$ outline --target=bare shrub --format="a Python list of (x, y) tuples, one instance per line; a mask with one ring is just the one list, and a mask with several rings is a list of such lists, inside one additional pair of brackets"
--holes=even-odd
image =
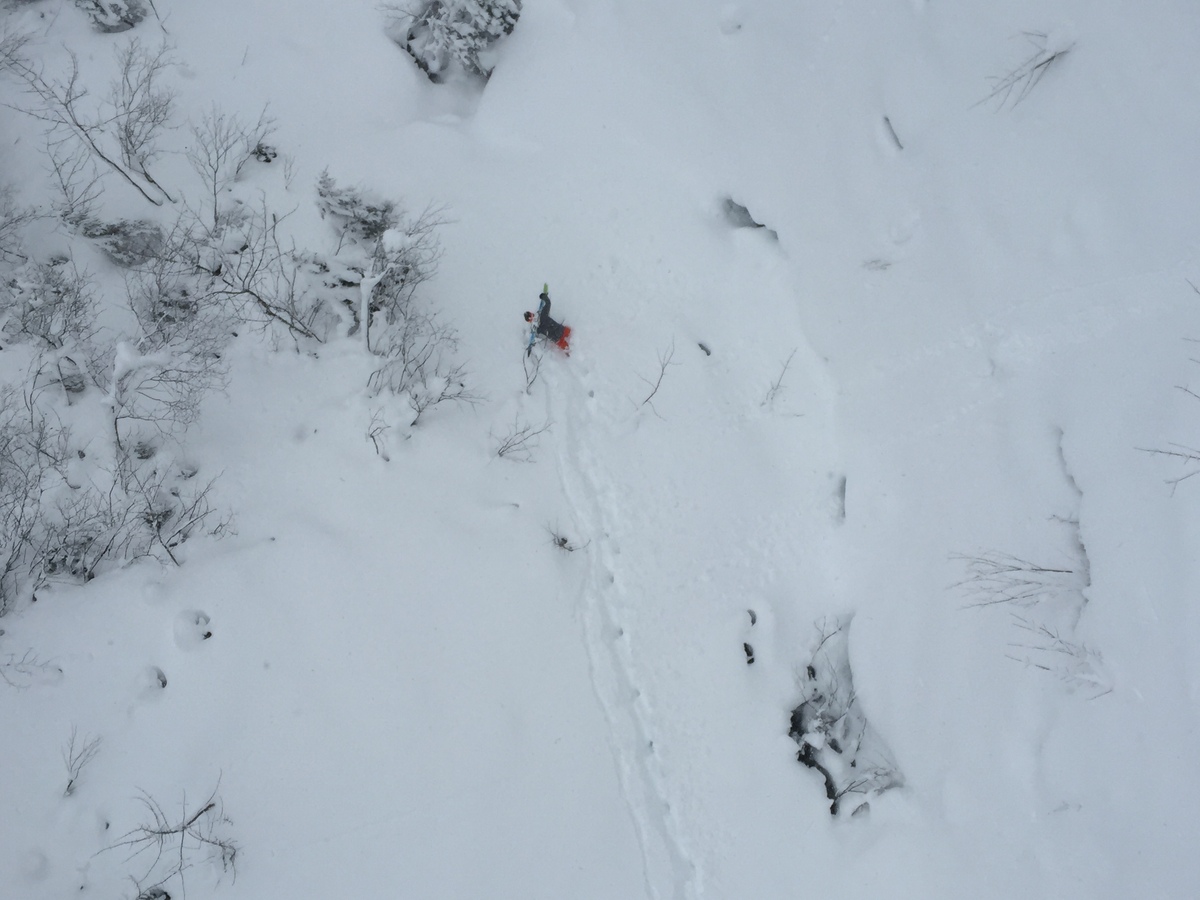
[[(1182, 473), (1166, 480), (1173, 493), (1178, 486), (1200, 472), (1200, 449), (1173, 441), (1164, 448), (1137, 448), (1142, 452), (1153, 454), (1177, 461), (1182, 469)], [(1200, 400), (1200, 393), (1186, 385), (1176, 385), (1176, 390), (1194, 400)], [(1200, 287), (1190, 280), (1187, 282), (1195, 294), (1200, 295)], [(1200, 343), (1196, 338), (1186, 338), (1189, 342)], [(1193, 358), (1192, 362), (1200, 362)]]
[(200, 177), (206, 203), (210, 207), (199, 216), (212, 236), (219, 234), (225, 221), (237, 217), (222, 207), (222, 195), (238, 178), (249, 161), (255, 158), (265, 159), (273, 151), (265, 142), (275, 130), (275, 123), (265, 106), (254, 123), (243, 121), (239, 116), (220, 111), (215, 106), (191, 127), (192, 140), (186, 152), (188, 161)]
[(218, 784), (203, 802), (194, 807), (188, 804), (186, 793), (182, 797), (178, 813), (169, 814), (157, 800), (144, 792), (139, 799), (145, 815), (143, 821), (105, 849), (109, 851), (121, 850), (127, 853), (127, 862), (141, 861), (140, 874), (132, 876), (140, 897), (158, 897), (166, 895), (165, 886), (177, 881), (181, 894), (186, 895), (186, 873), (206, 860), (219, 865), (221, 873), (228, 873), (236, 880), (236, 863), (240, 848), (228, 833), (231, 821), (224, 813)]
[(31, 650), (20, 655), (10, 654), (0, 659), (0, 680), (15, 689), (24, 689), (40, 679), (61, 676), (63, 670), (56, 665), (35, 655)]
[(130, 46), (116, 50), (120, 75), (105, 100), (93, 102), (82, 78), (77, 54), (69, 50), (69, 70), (63, 78), (48, 77), (39, 65), (17, 53), (8, 60), (7, 68), (20, 77), (33, 101), (32, 106), (18, 106), (19, 110), (47, 124), (51, 143), (74, 140), (87, 152), (117, 174), (146, 200), (157, 206), (174, 199), (148, 172), (148, 165), (158, 154), (158, 138), (170, 119), (173, 95), (159, 85), (158, 80), (169, 63), (166, 47), (152, 52), (135, 40)]
[(131, 498), (136, 517), (149, 536), (148, 553), (158, 556), (163, 553), (174, 565), (181, 565), (176, 550), (194, 535), (202, 534), (212, 537), (220, 537), (232, 532), (232, 517), (218, 512), (210, 500), (215, 478), (205, 482), (193, 482), (194, 474), (173, 472), (159, 468), (145, 474), (135, 471), (132, 476)]
[(21, 32), (10, 32), (3, 26), (0, 30), (0, 75), (4, 73), (11, 68), (15, 68), (24, 62), (24, 49), (30, 38), (29, 34)]
[(148, 165), (160, 155), (159, 140), (164, 129), (169, 125), (173, 115), (175, 92), (161, 85), (164, 71), (173, 64), (166, 42), (155, 49), (147, 48), (136, 38), (116, 50), (118, 74), (111, 84), (108, 101), (113, 111), (110, 127), (115, 137), (123, 164), (161, 192), (169, 200), (173, 199), (149, 173)]
[(1020, 65), (1003, 75), (990, 78), (993, 85), (992, 91), (975, 105), (995, 102), (999, 110), (1010, 104), (1014, 107), (1026, 99), (1051, 69), (1059, 65), (1074, 47), (1074, 42), (1051, 44), (1049, 36), (1041, 32), (1024, 32), (1023, 36), (1034, 47), (1033, 51)]
[(390, 456), (387, 446), (387, 435), (392, 426), (387, 422), (381, 409), (373, 409), (366, 435), (371, 442), (376, 452), (385, 462), (390, 461)]
[(130, 306), (136, 318), (141, 332), (143, 345), (148, 348), (184, 347), (190, 354), (219, 359), (232, 332), (230, 317), (220, 301), (204, 290), (204, 280), (198, 278), (194, 270), (173, 255), (157, 256), (130, 276), (126, 283)]
[(72, 796), (82, 776), (83, 771), (99, 752), (101, 744), (101, 738), (97, 736), (86, 735), (81, 737), (76, 726), (72, 726), (70, 737), (67, 743), (62, 750), (62, 758), (67, 771), (67, 782), (64, 792), (64, 796)]
[(233, 248), (218, 260), (208, 291), (214, 297), (229, 302), (242, 320), (266, 326), (280, 325), (294, 337), (321, 341), (323, 304), (320, 296), (307, 293), (302, 279), (304, 264), (294, 245), (285, 243), (278, 232), (282, 217), (270, 211), (264, 199), (262, 204), (245, 218), (232, 232), (227, 242)]
[(38, 411), (29, 392), (19, 396), (11, 389), (0, 393), (0, 616), (10, 611), (36, 579), (32, 575), (44, 552), (45, 516), (50, 493), (65, 480), (63, 472), (67, 451), (67, 431), (61, 424)]
[(95, 207), (102, 193), (102, 177), (92, 156), (83, 150), (73, 138), (52, 133), (46, 135), (46, 155), (60, 196), (54, 206), (56, 213), (63, 222), (73, 229), (80, 229), (85, 222), (96, 220)]
[[(442, 207), (430, 206), (415, 216), (408, 216), (397, 202), (371, 194), (356, 186), (339, 186), (326, 170), (317, 181), (317, 203), (322, 217), (330, 221), (337, 238), (332, 262), (319, 261), (329, 290), (341, 296), (341, 301), (354, 318), (349, 334), (361, 332), (364, 345), (370, 352), (391, 357), (398, 353), (407, 360), (422, 328), (431, 327), (442, 345), (451, 334), (438, 323), (437, 316), (411, 310), (418, 289), (435, 276), (442, 252), (437, 230), (446, 223)], [(357, 302), (350, 302), (349, 290), (356, 287)], [(375, 337), (379, 329), (386, 333)]]
[(537, 447), (539, 437), (551, 430), (551, 423), (547, 421), (539, 425), (526, 422), (517, 415), (507, 433), (492, 438), (495, 442), (494, 452), (498, 458), (527, 462), (533, 460), (533, 452)]
[(1022, 633), (1022, 640), (1010, 644), (1014, 651), (1008, 655), (1010, 659), (1053, 675), (1060, 680), (1071, 690), (1083, 690), (1090, 694), (1092, 699), (1110, 693), (1114, 688), (1099, 651), (1085, 643), (1064, 635), (1060, 629), (1019, 615), (1013, 615), (1014, 626)]
[(383, 363), (368, 379), (368, 387), (375, 395), (385, 390), (395, 395), (405, 395), (415, 415), (410, 425), (415, 426), (427, 409), (449, 402), (474, 404), (480, 397), (466, 386), (466, 366), (454, 358), (458, 342), (455, 330), (439, 320), (437, 313), (415, 309), (411, 307), (398, 323), (387, 332), (382, 349)]
[(21, 238), (25, 226), (36, 217), (36, 213), (32, 209), (18, 206), (14, 199), (12, 189), (9, 185), (0, 185), (0, 262), (10, 263), (23, 261), (27, 258), (21, 251)]
[(970, 599), (968, 605), (975, 607), (1008, 604), (1024, 607), (1034, 606), (1057, 597), (1066, 597), (1081, 608), (1086, 602), (1081, 593), (1087, 585), (1087, 575), (1084, 566), (1067, 562), (1056, 566), (1044, 565), (1006, 553), (988, 552), (977, 555), (954, 557), (966, 565), (967, 577), (955, 586), (967, 589)]

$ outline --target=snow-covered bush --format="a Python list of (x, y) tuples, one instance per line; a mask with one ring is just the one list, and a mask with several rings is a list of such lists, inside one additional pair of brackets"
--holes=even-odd
[(319, 175), (317, 187), (317, 204), (322, 218), (329, 218), (339, 235), (338, 251), (346, 240), (376, 241), (389, 229), (394, 228), (399, 220), (399, 214), (393, 201), (366, 194), (361, 188), (354, 186), (339, 186), (326, 169)]
[(6, 285), (0, 286), (0, 335), (15, 343), (33, 343), (42, 351), (69, 350), (91, 344), (95, 331), (95, 291), (89, 279), (67, 260), (60, 259), (47, 263), (29, 263), (13, 272)]
[(429, 208), (414, 219), (402, 218), (397, 225), (384, 232), (376, 242), (369, 272), (371, 281), (370, 302), (372, 311), (382, 311), (386, 325), (394, 325), (404, 317), (418, 288), (435, 276), (442, 250), (435, 230), (443, 223), (438, 210)]
[(494, 66), (489, 53), (499, 39), (513, 31), (521, 12), (521, 0), (408, 0), (407, 3), (387, 7), (390, 18), (389, 34), (413, 59), (433, 82), (440, 82), (455, 65), (475, 76), (488, 78)]
[(140, 0), (76, 0), (76, 5), (90, 17), (97, 30), (106, 33), (117, 33), (129, 30), (142, 21), (147, 15), (146, 5)]
[(95, 467), (77, 484), (70, 479), (70, 455), (79, 451), (68, 428), (41, 414), (30, 428), (24, 420), (0, 422), (0, 447), (6, 454), (0, 465), (0, 575), (0, 616), (47, 580), (91, 581), (105, 564), (151, 556), (178, 564), (177, 548), (196, 533), (220, 535), (230, 522), (212, 507), (209, 497), (212, 482), (194, 482), (192, 470), (167, 464), (141, 469), (125, 464), (123, 477), (106, 479), (114, 474)]
[(318, 207), (322, 216), (330, 221), (337, 237), (332, 261), (322, 263), (333, 277), (328, 283), (357, 288), (358, 304), (349, 304), (354, 320), (350, 333), (361, 329), (368, 349), (386, 355), (387, 349), (377, 345), (378, 329), (402, 329), (415, 293), (420, 286), (434, 277), (442, 253), (437, 231), (445, 222), (440, 209), (430, 206), (415, 217), (409, 217), (397, 202), (371, 194), (358, 187), (340, 185), (325, 171), (320, 176), (317, 187)]
[(84, 236), (94, 241), (97, 246), (113, 263), (124, 268), (134, 268), (154, 258), (161, 252), (164, 236), (161, 228), (154, 222), (147, 220), (121, 220), (113, 222), (102, 222), (94, 219), (81, 222), (80, 231)]
[(415, 425), (425, 410), (445, 402), (473, 402), (477, 397), (465, 384), (465, 366), (456, 359), (457, 331), (443, 320), (439, 312), (417, 298), (417, 289), (435, 275), (442, 250), (436, 231), (444, 222), (440, 209), (429, 207), (415, 217), (407, 216), (399, 204), (353, 187), (339, 186), (326, 170), (319, 178), (317, 190), (320, 213), (332, 223), (337, 237), (332, 264), (325, 263), (326, 285), (356, 286), (358, 303), (345, 296), (345, 304), (354, 321), (348, 333), (361, 333), (365, 348), (385, 360), (369, 379), (368, 388), (375, 394), (385, 391), (406, 398), (415, 415), (411, 424)]
[(792, 710), (789, 735), (799, 746), (797, 760), (823, 775), (831, 815), (837, 816), (848, 811), (851, 816), (867, 811), (868, 797), (902, 785), (903, 779), (884, 740), (872, 727), (857, 700), (849, 658), (848, 633), (852, 616), (842, 616), (817, 622), (818, 637), (799, 684), (804, 700)]
[[(220, 385), (225, 374), (221, 355), (228, 332), (220, 307), (193, 302), (191, 286), (198, 277), (186, 264), (168, 255), (168, 243), (152, 222), (135, 229), (102, 229), (104, 238), (153, 235), (128, 262), (128, 309), (65, 258), (7, 264), (0, 290), (0, 342), (19, 365), (7, 367), (5, 384), (0, 385), (0, 615), (48, 580), (90, 581), (104, 565), (147, 556), (178, 562), (177, 546), (197, 532), (220, 533), (228, 523), (209, 504), (210, 483), (195, 479), (195, 466), (178, 464), (185, 429), (197, 416), (202, 395)], [(121, 332), (101, 330), (99, 320), (128, 321), (132, 309), (135, 328)]]

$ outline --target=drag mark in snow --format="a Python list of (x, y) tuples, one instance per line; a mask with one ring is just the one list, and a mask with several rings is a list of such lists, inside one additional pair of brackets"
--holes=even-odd
[(591, 449), (594, 443), (586, 434), (587, 425), (579, 411), (587, 408), (589, 393), (576, 378), (556, 378), (548, 385), (553, 421), (564, 423), (560, 448), (560, 476), (580, 532), (587, 537), (588, 572), (581, 588), (580, 604), (593, 686), (610, 725), (614, 756), (624, 796), (634, 821), (642, 851), (648, 894), (656, 900), (690, 900), (699, 896), (697, 868), (683, 846), (658, 772), (651, 724), (641, 692), (637, 670), (631, 658), (629, 640), (617, 616), (623, 591), (617, 576), (617, 547), (612, 539), (615, 507), (604, 471)]

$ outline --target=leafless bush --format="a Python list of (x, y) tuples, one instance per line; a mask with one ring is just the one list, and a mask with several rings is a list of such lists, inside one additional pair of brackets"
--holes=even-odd
[(41, 677), (62, 675), (61, 668), (37, 656), (31, 651), (27, 651), (21, 655), (9, 654), (0, 661), (0, 680), (17, 689), (24, 689)]
[(60, 423), (40, 413), (28, 392), (18, 397), (14, 390), (0, 392), (0, 615), (7, 613), (34, 579), (32, 575), (42, 558), (46, 532), (44, 521), (50, 494), (65, 481), (64, 466), (67, 453), (67, 431)]
[[(106, 562), (151, 556), (178, 564), (177, 548), (190, 537), (201, 533), (218, 536), (229, 529), (229, 518), (220, 514), (211, 503), (212, 482), (194, 481), (194, 469), (180, 469), (165, 458), (155, 458), (155, 448), (147, 442), (134, 444), (117, 453), (115, 472), (96, 466), (76, 484), (68, 477), (69, 431), (57, 420), (41, 412), (28, 391), (19, 397), (11, 391), (2, 396), (4, 413), (0, 417), (0, 616), (11, 609), (20, 599), (48, 579), (89, 582)], [(127, 398), (117, 414), (128, 414), (131, 407)], [(177, 415), (169, 406), (161, 409), (164, 416)], [(155, 429), (165, 429), (163, 422), (155, 422)]]
[(137, 520), (150, 537), (149, 553), (156, 555), (164, 554), (175, 565), (181, 564), (175, 550), (197, 533), (219, 538), (231, 531), (232, 518), (227, 514), (219, 513), (210, 502), (215, 479), (204, 482), (192, 482), (193, 474), (180, 478), (158, 467), (149, 473), (133, 472), (130, 495)]
[(280, 325), (294, 337), (322, 341), (320, 321), (324, 309), (320, 297), (308, 294), (302, 282), (302, 263), (294, 245), (286, 245), (278, 232), (282, 217), (270, 211), (264, 199), (262, 204), (239, 225), (232, 236), (233, 249), (217, 262), (209, 290), (212, 296), (230, 302), (242, 320), (267, 326)]
[(1004, 75), (992, 77), (993, 90), (975, 105), (994, 101), (1000, 110), (1007, 104), (1014, 107), (1026, 99), (1050, 70), (1062, 61), (1073, 48), (1075, 43), (1051, 45), (1047, 34), (1039, 32), (1024, 32), (1023, 35), (1034, 48), (1033, 52), (1018, 66)]
[(110, 851), (122, 850), (128, 853), (126, 861), (142, 860), (141, 875), (132, 876), (140, 896), (160, 896), (152, 893), (177, 880), (181, 894), (186, 894), (186, 873), (200, 862), (208, 860), (220, 865), (221, 871), (236, 879), (236, 863), (240, 848), (228, 833), (231, 822), (225, 814), (218, 794), (219, 783), (205, 800), (195, 807), (190, 806), (184, 793), (178, 814), (169, 814), (158, 801), (144, 792), (139, 798), (145, 814), (143, 822), (125, 834), (105, 850)]
[[(1177, 461), (1183, 470), (1181, 474), (1168, 478), (1167, 482), (1173, 492), (1182, 483), (1200, 473), (1200, 450), (1188, 445), (1171, 442), (1164, 448), (1137, 448), (1142, 452), (1165, 457)], [(1200, 400), (1200, 393), (1185, 385), (1177, 385), (1175, 389), (1194, 400)], [(1200, 287), (1189, 280), (1188, 283), (1194, 293), (1200, 296)], [(1189, 342), (1200, 343), (1199, 339), (1187, 338)], [(1200, 362), (1193, 357), (1192, 362)]]
[(256, 149), (266, 147), (266, 142), (275, 129), (275, 122), (265, 106), (254, 123), (245, 122), (235, 114), (225, 113), (214, 107), (191, 127), (192, 140), (186, 154), (192, 167), (200, 177), (206, 201), (210, 208), (200, 215), (211, 236), (221, 232), (226, 221), (233, 218), (228, 210), (222, 208), (222, 195), (238, 178), (246, 165), (254, 156)]
[(189, 354), (219, 359), (232, 332), (228, 313), (221, 302), (204, 290), (205, 279), (197, 276), (194, 267), (189, 266), (174, 254), (157, 256), (126, 279), (129, 304), (139, 324), (143, 346), (148, 350), (174, 346), (184, 348)]
[(35, 210), (18, 206), (14, 200), (10, 185), (0, 185), (0, 262), (9, 263), (22, 261), (27, 259), (21, 251), (21, 236), (26, 225), (36, 217)]
[(62, 748), (62, 758), (67, 770), (68, 779), (64, 792), (64, 796), (72, 796), (85, 768), (98, 754), (101, 744), (101, 738), (97, 736), (86, 736), (80, 737), (76, 726), (72, 726), (69, 742)]
[(138, 558), (148, 555), (149, 541), (137, 518), (135, 507), (130, 503), (126, 494), (115, 483), (104, 490), (91, 486), (59, 495), (43, 512), (42, 532), (35, 548), (38, 578), (87, 582), (97, 577), (99, 565), (109, 560)]
[(467, 371), (464, 364), (455, 360), (454, 355), (457, 349), (457, 335), (453, 328), (441, 322), (436, 313), (410, 308), (397, 324), (388, 331), (384, 342), (382, 364), (369, 378), (368, 387), (375, 395), (385, 390), (395, 395), (406, 395), (415, 416), (410, 425), (415, 426), (427, 409), (449, 402), (474, 404), (480, 397), (466, 386)]
[(512, 426), (505, 435), (493, 436), (495, 443), (495, 455), (500, 458), (526, 462), (533, 461), (533, 452), (537, 448), (539, 436), (551, 430), (551, 423), (547, 421), (539, 425), (523, 421), (518, 415), (514, 419)]
[(367, 432), (367, 439), (371, 441), (377, 454), (385, 461), (390, 461), (390, 456), (387, 447), (387, 434), (391, 429), (385, 418), (382, 410), (376, 408), (372, 412)]
[(1091, 694), (1093, 699), (1111, 692), (1112, 682), (1099, 651), (1085, 643), (1063, 635), (1060, 629), (1014, 614), (1014, 625), (1024, 636), (1023, 641), (1010, 644), (1014, 651), (1008, 655), (1010, 659), (1053, 675), (1058, 678), (1072, 690), (1084, 690)]
[(972, 556), (962, 555), (955, 557), (965, 565), (968, 576), (955, 586), (966, 590), (970, 597), (969, 606), (980, 607), (1001, 604), (1011, 604), (1022, 607), (1031, 607), (1058, 597), (1068, 598), (1081, 609), (1085, 602), (1081, 592), (1086, 586), (1086, 571), (1082, 565), (1067, 563), (1057, 566), (1042, 565), (1007, 553), (990, 552)]
[(1171, 486), (1172, 492), (1181, 483), (1200, 473), (1200, 449), (1193, 448), (1186, 445), (1171, 443), (1167, 449), (1159, 448), (1138, 448), (1144, 452), (1177, 460), (1186, 470), (1183, 474), (1167, 479), (1167, 484)]
[(57, 136), (52, 132), (46, 135), (46, 155), (60, 195), (54, 207), (60, 219), (73, 229), (79, 229), (85, 222), (96, 220), (95, 207), (102, 193), (102, 177), (92, 156), (83, 150), (74, 139), (68, 136)]
[(155, 49), (147, 48), (136, 38), (116, 50), (118, 74), (111, 84), (108, 101), (113, 110), (111, 127), (119, 148), (122, 163), (162, 193), (169, 200), (173, 199), (148, 172), (148, 166), (160, 153), (159, 142), (163, 129), (169, 125), (173, 114), (175, 92), (162, 86), (164, 71), (173, 64), (166, 42)]
[(74, 139), (91, 155), (117, 174), (146, 200), (157, 206), (173, 199), (148, 171), (148, 165), (159, 153), (157, 140), (170, 118), (173, 95), (158, 82), (169, 63), (166, 47), (154, 52), (136, 41), (117, 51), (119, 76), (106, 99), (97, 103), (89, 101), (89, 91), (83, 83), (77, 55), (69, 50), (69, 70), (63, 79), (48, 77), (38, 65), (17, 52), (9, 58), (7, 68), (22, 78), (33, 105), (14, 107), (48, 125), (51, 142)]

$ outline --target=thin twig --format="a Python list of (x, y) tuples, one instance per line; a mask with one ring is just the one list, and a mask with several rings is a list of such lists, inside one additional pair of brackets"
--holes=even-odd
[(651, 401), (660, 389), (667, 368), (673, 364), (673, 358), (675, 351), (675, 343), (673, 339), (667, 351), (660, 351), (658, 355), (659, 370), (657, 377), (653, 382), (646, 378), (639, 376), (646, 384), (652, 386), (649, 393), (638, 405), (643, 407), (649, 405), (657, 417), (657, 411)]

